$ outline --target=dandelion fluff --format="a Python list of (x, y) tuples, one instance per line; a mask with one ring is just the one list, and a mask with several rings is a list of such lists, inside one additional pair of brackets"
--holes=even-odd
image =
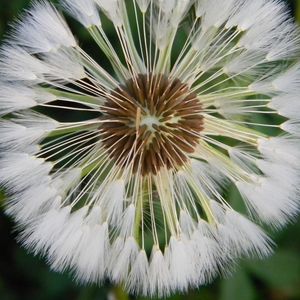
[(86, 27), (89, 27), (95, 25), (95, 26), (99, 26), (101, 25), (101, 21), (99, 15), (99, 13), (97, 9), (96, 4), (93, 0), (80, 0), (78, 1), (66, 0), (61, 1), (61, 2), (63, 6), (66, 10), (68, 12), (76, 19)]
[[(218, 276), (231, 274), (239, 259), (257, 257), (262, 259), (272, 254), (273, 243), (260, 225), (278, 230), (296, 218), (299, 212), (300, 111), (299, 30), (285, 5), (276, 0), (195, 0), (176, 1), (172, 0), (61, 0), (61, 5), (86, 31), (103, 56), (100, 60), (87, 52), (84, 45), (70, 29), (62, 14), (49, 1), (37, 1), (15, 22), (10, 36), (0, 50), (0, 184), (7, 196), (6, 211), (16, 222), (20, 242), (32, 253), (43, 256), (52, 269), (58, 272), (69, 272), (81, 284), (101, 284), (108, 280), (137, 295), (164, 297), (212, 282)], [(233, 209), (231, 199), (224, 196), (234, 187), (247, 210), (245, 214)]]

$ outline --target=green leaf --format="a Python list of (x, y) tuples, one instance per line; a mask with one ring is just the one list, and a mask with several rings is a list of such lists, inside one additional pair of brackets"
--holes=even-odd
[(236, 299), (251, 300), (255, 300), (256, 298), (256, 292), (252, 283), (249, 277), (245, 271), (245, 270), (241, 268), (235, 273), (234, 273), (232, 277), (222, 281), (221, 286), (221, 291), (220, 300), (231, 300)]
[(297, 288), (300, 284), (300, 261), (297, 253), (290, 251), (281, 251), (276, 254), (272, 257), (266, 260), (248, 264), (248, 268), (252, 273), (265, 282), (270, 286), (277, 289), (281, 289), (285, 290), (291, 288)]

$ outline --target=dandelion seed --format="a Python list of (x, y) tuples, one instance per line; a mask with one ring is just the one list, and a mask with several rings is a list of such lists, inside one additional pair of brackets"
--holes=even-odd
[[(36, 1), (21, 19), (14, 24), (12, 35), (0, 51), (0, 141), (0, 183), (7, 193), (6, 212), (14, 218), (20, 230), (20, 240), (26, 248), (35, 253), (44, 255), (51, 268), (59, 272), (68, 271), (81, 283), (100, 283), (107, 279), (122, 285), (132, 293), (161, 297), (211, 282), (218, 275), (228, 272), (239, 258), (257, 256), (262, 258), (271, 254), (273, 243), (256, 222), (279, 228), (294, 219), (299, 211), (299, 116), (300, 69), (297, 60), (300, 49), (299, 29), (289, 18), (285, 5), (274, 0), (186, 0), (182, 1), (164, 0), (61, 0), (61, 6), (86, 29), (92, 41), (100, 48), (103, 60), (99, 61), (86, 52), (74, 36), (61, 13), (48, 1)], [(235, 211), (222, 191), (235, 185), (248, 212)], [(108, 21), (115, 32), (108, 34)]]

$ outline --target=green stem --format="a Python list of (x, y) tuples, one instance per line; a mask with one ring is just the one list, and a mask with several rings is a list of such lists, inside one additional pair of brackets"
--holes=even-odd
[(95, 97), (87, 95), (81, 95), (69, 92), (62, 91), (51, 88), (45, 88), (45, 90), (55, 96), (59, 99), (67, 99), (77, 101), (87, 105), (91, 104), (100, 106), (104, 101), (99, 97)]
[(129, 18), (125, 1), (122, 1), (123, 9), (122, 9), (124, 20), (124, 27), (130, 46), (129, 50), (131, 50), (133, 57), (134, 57), (139, 68), (139, 71), (143, 73), (146, 71), (144, 64), (136, 48), (134, 40), (132, 35), (131, 26), (129, 20)]
[(158, 61), (156, 71), (157, 69), (157, 73), (161, 73), (164, 74), (167, 68), (170, 64), (171, 54), (173, 46), (174, 41), (176, 34), (177, 29), (170, 34), (170, 38), (168, 44), (168, 46), (160, 52), (159, 59)]
[(138, 201), (136, 209), (135, 219), (134, 226), (134, 236), (136, 240), (140, 245), (141, 243), (141, 237), (140, 230), (142, 215), (143, 204), (145, 200), (145, 196), (143, 194), (144, 189), (145, 188), (141, 187), (138, 196)]
[(204, 196), (199, 189), (197, 184), (191, 179), (189, 183), (190, 183), (191, 188), (193, 189), (199, 200), (207, 218), (208, 222), (213, 225), (216, 223), (215, 219), (210, 206), (209, 202)]
[(100, 158), (91, 164), (84, 168), (83, 168), (81, 176), (84, 177), (91, 173), (92, 171), (96, 169), (96, 167), (101, 165), (101, 163), (104, 159), (103, 157), (101, 158), (100, 156)]
[(95, 123), (91, 124), (81, 125), (75, 126), (70, 128), (53, 130), (47, 137), (47, 138), (51, 138), (64, 135), (75, 132), (78, 132), (84, 130), (94, 130), (99, 128), (99, 124)]
[(115, 52), (114, 54), (108, 45), (107, 45), (105, 40), (101, 35), (96, 27), (92, 27), (88, 29), (91, 35), (100, 48), (104, 53), (109, 60), (119, 80), (122, 80), (126, 78), (127, 70), (123, 65)]

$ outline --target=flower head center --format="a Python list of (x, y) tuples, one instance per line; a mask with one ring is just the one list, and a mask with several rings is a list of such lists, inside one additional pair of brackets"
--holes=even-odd
[(189, 87), (178, 79), (171, 79), (164, 75), (140, 74), (136, 78), (132, 78), (116, 89), (107, 97), (103, 117), (105, 121), (101, 127), (101, 132), (103, 136), (103, 145), (108, 151), (108, 155), (119, 165), (126, 167), (132, 167), (134, 173), (139, 173), (143, 175), (155, 174), (163, 167), (176, 170), (183, 166), (188, 159), (188, 155), (194, 152), (203, 129), (202, 106), (196, 94), (190, 91)]
[(158, 126), (162, 125), (159, 118), (155, 116), (147, 115), (146, 115), (141, 118), (140, 126), (146, 125), (148, 129), (149, 130), (155, 132), (155, 127)]

